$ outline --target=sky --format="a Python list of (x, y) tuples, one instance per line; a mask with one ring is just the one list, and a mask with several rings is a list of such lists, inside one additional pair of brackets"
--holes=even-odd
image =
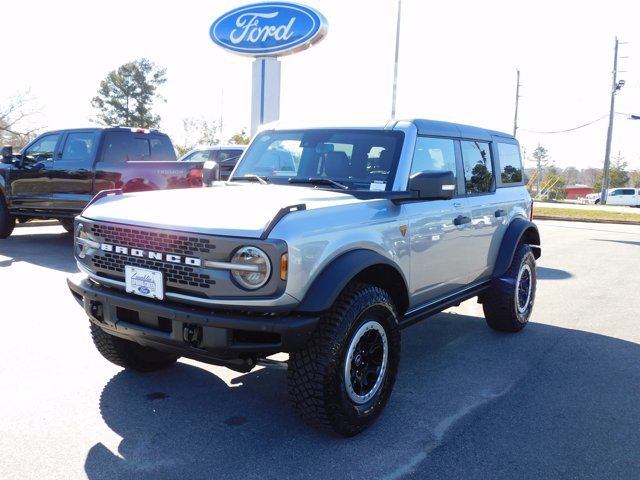
[[(620, 39), (618, 77), (626, 83), (616, 96), (616, 110), (611, 158), (622, 157), (632, 168), (640, 170), (640, 121), (628, 120), (628, 114), (640, 114), (640, 29), (633, 1), (505, 0), (427, 2), (423, 0), (402, 0), (396, 118), (426, 118), (467, 124), (513, 133), (517, 69), (521, 71), (517, 136), (527, 160), (538, 144), (545, 147), (557, 167), (601, 168), (604, 160), (611, 93), (615, 37)], [(159, 90), (165, 101), (153, 107), (162, 118), (161, 127), (178, 144), (186, 143), (183, 120), (189, 118), (223, 121), (222, 139), (227, 139), (244, 128), (249, 131), (251, 111), (251, 58), (234, 55), (212, 43), (208, 30), (215, 19), (233, 8), (255, 2), (230, 0), (163, 2), (147, 0), (98, 2), (74, 0), (14, 0), (2, 4), (2, 48), (3, 74), (0, 83), (0, 109), (15, 94), (29, 90), (42, 110), (36, 121), (44, 129), (88, 126), (96, 112), (90, 105), (102, 79), (122, 64), (145, 57), (166, 70), (167, 82)], [(330, 24), (326, 38), (302, 53), (281, 57), (281, 120), (326, 125), (345, 123), (380, 124), (391, 117), (394, 56), (398, 0), (300, 0), (323, 14)], [(535, 133), (566, 131), (587, 124), (584, 128), (562, 133)]]

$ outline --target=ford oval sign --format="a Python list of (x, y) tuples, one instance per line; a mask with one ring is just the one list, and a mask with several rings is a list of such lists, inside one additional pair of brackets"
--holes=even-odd
[(214, 22), (210, 29), (211, 39), (219, 46), (233, 53), (247, 56), (260, 57), (268, 56), (273, 57), (295, 53), (305, 49), (318, 42), (326, 35), (328, 27), (326, 19), (318, 12), (311, 8), (293, 3), (275, 2), (270, 2), (243, 6), (235, 9), (223, 15)]

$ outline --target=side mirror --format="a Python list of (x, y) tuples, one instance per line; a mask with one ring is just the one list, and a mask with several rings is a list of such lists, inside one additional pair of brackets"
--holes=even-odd
[(218, 163), (211, 160), (209, 160), (204, 163), (203, 168), (203, 176), (202, 178), (204, 186), (210, 186), (215, 181), (220, 180), (220, 168)]
[(449, 171), (423, 171), (416, 173), (410, 177), (409, 181), (408, 190), (417, 192), (418, 199), (425, 200), (447, 200), (452, 198), (455, 192), (456, 182), (453, 172)]
[(13, 163), (13, 151), (12, 146), (8, 145), (6, 145), (2, 147), (0, 155), (2, 156), (2, 163), (6, 163), (9, 164)]

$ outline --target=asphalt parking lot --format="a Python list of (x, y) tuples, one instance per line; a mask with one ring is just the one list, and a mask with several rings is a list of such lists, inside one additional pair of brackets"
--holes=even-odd
[(640, 226), (539, 221), (544, 253), (538, 264), (538, 292), (531, 324), (520, 335), (499, 334), (486, 327), (479, 306), (472, 300), (403, 331), (401, 366), (393, 397), (379, 421), (361, 436), (346, 440), (315, 431), (300, 422), (286, 402), (286, 371), (259, 369), (245, 375), (185, 360), (165, 372), (144, 375), (127, 372), (106, 362), (93, 348), (86, 319), (66, 288), (65, 278), (77, 271), (72, 255), (72, 238), (59, 226), (21, 227), (8, 239), (0, 241), (0, 296), (2, 332), (0, 336), (0, 476), (4, 479), (273, 479), (546, 478), (638, 479), (640, 468), (640, 303), (638, 291), (640, 264)]

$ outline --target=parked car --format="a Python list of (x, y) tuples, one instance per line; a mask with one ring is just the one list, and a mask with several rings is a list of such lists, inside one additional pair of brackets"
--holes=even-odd
[[(539, 231), (531, 219), (533, 203), (525, 187), (519, 144), (512, 135), (463, 125), (425, 120), (392, 121), (363, 128), (268, 129), (257, 134), (229, 179), (204, 189), (115, 195), (97, 199), (76, 220), (75, 254), (81, 274), (67, 279), (72, 294), (88, 317), (95, 348), (108, 360), (127, 369), (147, 372), (167, 368), (182, 356), (247, 372), (259, 365), (287, 368), (288, 394), (296, 410), (309, 424), (351, 436), (363, 431), (381, 414), (392, 392), (400, 361), (401, 329), (475, 296), (482, 305), (488, 326), (499, 331), (518, 332), (527, 326), (536, 297), (536, 260), (541, 254)], [(278, 351), (290, 354), (287, 363), (269, 357)], [(212, 205), (216, 213), (192, 205)]]
[[(636, 188), (615, 188), (607, 190), (607, 195), (606, 204), (614, 206), (625, 206), (640, 207), (640, 189)], [(601, 197), (601, 193), (593, 193), (585, 196), (583, 201), (580, 203), (595, 204), (600, 204)]]
[(107, 127), (101, 128), (73, 129), (50, 131), (39, 136), (14, 155), (11, 147), (3, 147), (0, 168), (0, 238), (5, 238), (12, 233), (16, 220), (23, 222), (36, 218), (51, 218), (59, 220), (65, 229), (72, 231), (74, 216), (80, 213), (95, 194), (103, 190), (117, 189), (128, 192), (171, 189), (202, 186), (203, 161), (177, 162), (174, 147), (169, 137), (160, 131), (133, 128)]
[(180, 158), (179, 161), (215, 161), (219, 166), (220, 180), (227, 180), (234, 168), (238, 160), (247, 148), (246, 145), (218, 145), (214, 146), (204, 146), (196, 148), (192, 150)]

